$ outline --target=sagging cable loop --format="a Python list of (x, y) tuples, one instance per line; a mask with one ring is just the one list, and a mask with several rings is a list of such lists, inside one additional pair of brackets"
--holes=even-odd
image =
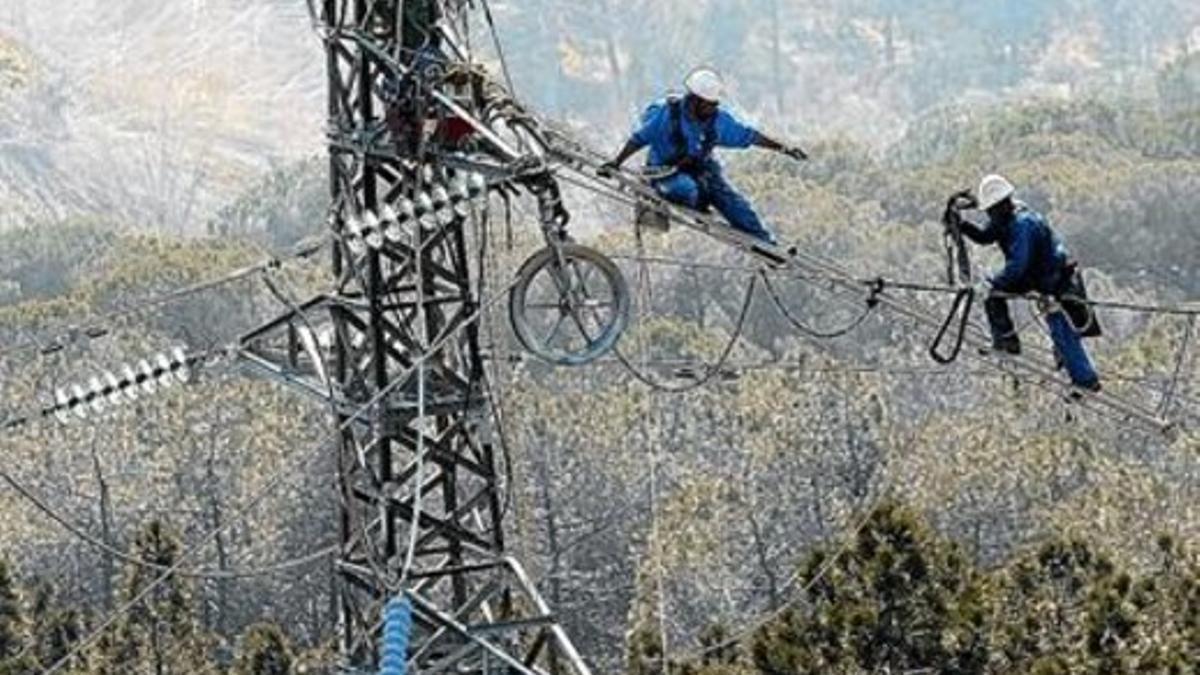
[(718, 376), (726, 372), (726, 368), (735, 347), (740, 342), (744, 332), (756, 291), (759, 277), (753, 275), (747, 288), (739, 314), (729, 341), (726, 344), (716, 362), (706, 367), (705, 373), (694, 381), (684, 385), (674, 386), (659, 382), (646, 371), (640, 370), (617, 348), (613, 348), (613, 353), (625, 369), (636, 379), (656, 391), (672, 394), (683, 394), (706, 386)]
[(761, 274), (762, 280), (772, 302), (786, 320), (798, 331), (812, 338), (825, 340), (834, 339), (845, 336), (858, 328), (879, 304), (879, 295), (885, 290), (886, 282), (881, 278), (877, 278), (869, 284), (870, 293), (867, 298), (864, 310), (846, 326), (835, 330), (825, 331), (813, 328), (802, 322), (789, 310), (772, 283), (765, 269)]
[[(950, 310), (929, 348), (929, 354), (934, 361), (942, 365), (947, 365), (955, 362), (961, 353), (965, 342), (967, 330), (975, 297), (975, 292), (973, 288), (967, 287), (959, 290), (955, 297)], [(948, 355), (942, 352), (942, 345), (957, 315), (960, 319), (954, 344)]]

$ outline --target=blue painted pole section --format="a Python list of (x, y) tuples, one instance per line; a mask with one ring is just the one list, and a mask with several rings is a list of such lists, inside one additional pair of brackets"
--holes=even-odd
[(382, 646), (383, 650), (380, 675), (406, 675), (406, 660), (413, 621), (411, 601), (405, 596), (391, 598), (384, 610), (384, 632)]

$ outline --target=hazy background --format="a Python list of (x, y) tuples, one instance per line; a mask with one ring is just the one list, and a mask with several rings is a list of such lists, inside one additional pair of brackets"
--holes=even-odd
[[(1139, 432), (1118, 416), (1063, 403), (1062, 394), (963, 361), (950, 368), (930, 367), (927, 330), (880, 311), (841, 341), (806, 339), (760, 294), (750, 307), (728, 372), (704, 389), (677, 396), (651, 392), (612, 361), (559, 371), (522, 358), (501, 310), (487, 320), (488, 365), (505, 419), (512, 472), (507, 537), (598, 672), (658, 673), (644, 658), (664, 635), (679, 660), (714, 624), (737, 629), (788, 597), (788, 581), (812, 552), (837, 544), (862, 512), (887, 495), (911, 510), (1003, 588), (1040, 547), (1074, 536), (1135, 575), (1161, 572), (1157, 532), (1200, 551), (1200, 435), (1188, 427), (1172, 440)], [(1200, 297), (1200, 3), (1189, 1), (702, 0), (492, 1), (519, 97), (598, 146), (616, 148), (643, 104), (670, 89), (697, 63), (717, 65), (734, 84), (734, 105), (760, 124), (804, 144), (814, 158), (803, 166), (762, 152), (724, 153), (731, 174), (785, 239), (860, 273), (939, 283), (944, 267), (938, 218), (947, 195), (998, 169), (1015, 179), (1023, 199), (1045, 212), (1086, 266), (1093, 294), (1133, 302), (1185, 302)], [(45, 353), (7, 349), (45, 341), (134, 302), (259, 260), (321, 230), (326, 213), (324, 55), (300, 0), (0, 0), (0, 351), (0, 414), (25, 412), (56, 389), (178, 344), (197, 350), (228, 341), (283, 309), (255, 277), (112, 323), (110, 335)], [(219, 362), (194, 385), (70, 425), (43, 424), (3, 437), (5, 468), (97, 538), (140, 556), (158, 555), (142, 536), (148, 522), (163, 521), (186, 549), (253, 497), (282, 466), (289, 479), (197, 559), (197, 564), (251, 568), (305, 555), (338, 539), (330, 451), (314, 444), (327, 426), (323, 409)], [(0, 490), (0, 567), (0, 661), (30, 653), (42, 664), (147, 580), (145, 574), (73, 538), (10, 490)], [(94, 651), (80, 673), (95, 673), (132, 643), (144, 673), (159, 659), (198, 674), (248, 651), (247, 626), (269, 620), (308, 661), (325, 663), (335, 620), (328, 563), (286, 574), (234, 581), (173, 581), (191, 603), (169, 615), (187, 629), (151, 650), (144, 639), (154, 613), (123, 618), (119, 642)], [(733, 338), (749, 278), (734, 268), (749, 261), (701, 236), (679, 230), (643, 241), (652, 254), (716, 264), (705, 270), (618, 261), (639, 296), (623, 345), (665, 383), (685, 384)], [(1189, 333), (1184, 318), (1104, 311), (1105, 338), (1091, 344), (1110, 393), (1153, 408), (1178, 374), (1174, 415), (1200, 415), (1200, 359), (1180, 349)], [(1021, 649), (1080, 658), (1053, 672), (1094, 672), (1087, 626), (1110, 610), (1070, 596), (1056, 606), (1073, 629), (1014, 645), (987, 642), (997, 672), (1032, 672)], [(629, 212), (570, 192), (568, 202), (589, 244), (611, 255), (636, 251)], [(845, 325), (863, 301), (805, 281), (779, 282), (791, 312), (820, 329)], [(1126, 636), (1120, 655), (1200, 654), (1193, 622), (1136, 614), (1141, 635)], [(508, 236), (496, 201), (486, 275), (496, 289), (541, 242), (519, 209)], [(1050, 605), (999, 597), (987, 641), (1016, 635)], [(279, 270), (276, 280), (298, 297), (329, 289), (324, 259)], [(951, 602), (937, 601), (901, 632), (918, 639)], [(1032, 353), (1047, 347), (1035, 314), (1016, 310)], [(499, 61), (479, 16), (473, 42), (494, 68)], [(906, 301), (940, 315), (945, 297), (905, 295)], [(875, 612), (869, 584), (848, 592)], [(1084, 586), (1086, 598), (1108, 598), (1112, 588)], [(893, 673), (933, 666), (887, 661)]]
[[(674, 87), (694, 64), (715, 64), (732, 80), (736, 105), (765, 126), (806, 142), (841, 134), (880, 152), (929, 112), (958, 104), (985, 105), (1009, 101), (1095, 97), (1131, 99), (1151, 108), (1180, 103), (1158, 95), (1175, 82), (1170, 72), (1200, 46), (1200, 4), (1179, 0), (1015, 0), (984, 5), (928, 0), (694, 0), (595, 0), (587, 2), (530, 0), (492, 2), (518, 93), (534, 107), (561, 120), (584, 125), (598, 138), (615, 143), (644, 103)], [(85, 0), (65, 6), (34, 0), (6, 0), (0, 8), (0, 58), (14, 69), (0, 103), (0, 227), (26, 221), (26, 216), (80, 212), (116, 216), (149, 228), (194, 232), (251, 179), (322, 150), (323, 56), (300, 0)], [(480, 53), (496, 62), (481, 20), (474, 34)]]

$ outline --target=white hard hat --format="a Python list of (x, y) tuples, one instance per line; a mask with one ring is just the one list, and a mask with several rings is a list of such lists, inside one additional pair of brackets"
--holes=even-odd
[(700, 67), (689, 74), (685, 80), (685, 86), (688, 92), (693, 95), (710, 102), (720, 102), (723, 96), (725, 87), (723, 80), (717, 72), (708, 67)]
[(987, 210), (1009, 198), (1014, 194), (1015, 189), (1011, 182), (1002, 176), (993, 174), (983, 177), (978, 192), (979, 209)]

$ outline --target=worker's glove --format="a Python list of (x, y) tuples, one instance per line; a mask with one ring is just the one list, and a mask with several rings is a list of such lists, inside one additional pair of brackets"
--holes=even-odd
[(958, 210), (963, 210), (978, 208), (978, 202), (972, 191), (968, 190), (962, 190), (955, 193), (949, 198), (947, 208), (952, 208)]
[(783, 148), (782, 153), (797, 161), (805, 161), (809, 159), (808, 155), (804, 150), (797, 146), (792, 146)]
[(978, 204), (977, 200), (971, 192), (967, 190), (963, 190), (952, 195), (948, 200), (942, 219), (943, 224), (949, 229), (957, 225), (961, 218), (960, 211), (977, 208)]
[(620, 172), (620, 167), (615, 160), (611, 160), (601, 165), (597, 168), (597, 176), (604, 178), (612, 178)]
[(987, 298), (992, 292), (993, 288), (991, 280), (985, 277), (975, 282), (973, 288), (974, 294), (977, 299)]

